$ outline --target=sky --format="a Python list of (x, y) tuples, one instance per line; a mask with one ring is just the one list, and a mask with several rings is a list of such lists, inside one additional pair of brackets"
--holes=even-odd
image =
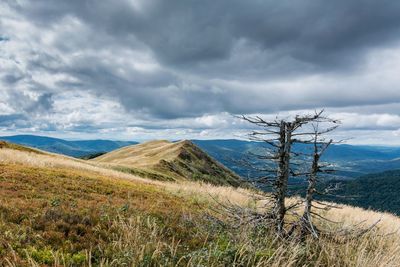
[(388, 0), (338, 0), (334, 1), (316, 0), (200, 0), (68, 0), (0, 0), (0, 135), (32, 134), (74, 139), (90, 139), (97, 138), (119, 140), (240, 138), (253, 127), (234, 117), (239, 114), (256, 114), (267, 118), (292, 116), (324, 109), (329, 116), (342, 120), (342, 124), (335, 134), (336, 138), (349, 139), (349, 143), (362, 144), (400, 145), (400, 1)]

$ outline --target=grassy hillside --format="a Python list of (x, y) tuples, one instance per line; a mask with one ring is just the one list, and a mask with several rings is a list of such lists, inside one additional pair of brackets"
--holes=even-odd
[[(39, 154), (2, 147), (0, 151), (0, 266), (285, 266), (400, 266), (400, 235), (394, 232), (400, 223), (400, 219), (389, 214), (381, 214), (345, 206), (341, 209), (324, 212), (330, 220), (343, 221), (344, 226), (359, 223), (368, 224), (382, 217), (379, 227), (362, 237), (343, 244), (334, 242), (331, 238), (317, 241), (307, 240), (302, 244), (277, 240), (267, 227), (252, 227), (246, 224), (238, 228), (226, 217), (213, 199), (253, 209), (261, 205), (252, 198), (250, 190), (187, 181), (169, 182), (151, 180), (106, 168), (101, 164), (54, 155)], [(316, 223), (333, 229), (338, 226), (321, 222)]]
[(39, 154), (45, 154), (45, 153), (39, 150), (16, 144), (7, 142), (5, 141), (1, 141), (0, 139), (0, 149), (10, 149), (14, 150), (27, 152)]
[(337, 193), (344, 196), (352, 196), (345, 199), (334, 199), (334, 200), (353, 205), (380, 211), (388, 211), (400, 215), (400, 170), (393, 170), (380, 173), (375, 173), (363, 176), (351, 181), (333, 181), (330, 183), (340, 183), (341, 186)]
[(213, 159), (190, 141), (182, 141), (173, 143), (165, 140), (153, 141), (142, 144), (125, 147), (108, 153), (94, 159), (95, 162), (112, 164), (121, 170), (130, 171), (135, 174), (142, 174), (152, 178), (153, 175), (155, 179), (165, 180), (186, 180), (203, 181), (214, 184), (239, 186), (242, 182), (239, 176), (238, 176), (218, 162)]

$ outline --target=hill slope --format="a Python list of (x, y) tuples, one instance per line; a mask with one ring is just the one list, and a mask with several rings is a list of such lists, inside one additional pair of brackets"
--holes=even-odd
[[(224, 216), (224, 209), (215, 199), (226, 205), (231, 204), (248, 209), (260, 206), (250, 195), (254, 192), (244, 189), (185, 181), (177, 183), (154, 181), (109, 169), (97, 163), (69, 158), (63, 156), (32, 153), (23, 149), (12, 149), (4, 147), (0, 149), (0, 266), (286, 266), (400, 266), (400, 236), (395, 231), (400, 223), (400, 219), (389, 214), (376, 213), (346, 206), (339, 210), (321, 211), (329, 220), (342, 221), (345, 226), (361, 223), (367, 225), (381, 218), (379, 228), (359, 238), (353, 239), (344, 244), (332, 241), (331, 236), (317, 240), (308, 239), (301, 245), (290, 242), (280, 242), (268, 227), (253, 227), (249, 225), (238, 225)], [(315, 223), (333, 229), (338, 225), (315, 221)]]
[(16, 144), (10, 143), (5, 141), (1, 141), (0, 139), (0, 149), (10, 149), (14, 150), (27, 152), (41, 154), (45, 154), (45, 153), (39, 150)]
[(350, 181), (332, 181), (329, 183), (339, 183), (341, 186), (337, 193), (337, 194), (345, 196), (352, 196), (348, 198), (328, 198), (328, 200), (333, 200), (335, 201), (380, 211), (388, 211), (400, 215), (400, 170), (393, 170), (380, 173), (369, 174)]
[(75, 157), (80, 157), (102, 152), (108, 152), (124, 146), (135, 144), (138, 142), (113, 141), (107, 140), (93, 140), (73, 141), (69, 141), (61, 139), (41, 136), (27, 135), (17, 135), (13, 136), (6, 136), (0, 137), (0, 140), (8, 141), (14, 143), (26, 146), (32, 147), (51, 152), (56, 153), (62, 154)]
[(130, 168), (136, 168), (142, 170), (155, 172), (171, 178), (175, 180), (186, 180), (184, 179), (204, 181), (214, 184), (224, 184), (238, 186), (242, 183), (241, 178), (221, 164), (213, 159), (191, 142), (186, 140), (174, 143), (163, 140), (159, 141), (153, 141), (137, 145), (125, 147), (108, 153), (92, 160), (101, 163), (113, 164)]

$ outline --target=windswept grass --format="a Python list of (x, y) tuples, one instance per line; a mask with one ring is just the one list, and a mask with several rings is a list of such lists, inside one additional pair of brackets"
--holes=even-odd
[(123, 172), (115, 170), (115, 166), (82, 160), (59, 155), (37, 155), (9, 149), (0, 149), (0, 164), (20, 164), (26, 166), (49, 168), (67, 170), (78, 170), (95, 176), (100, 175), (108, 178), (112, 181), (115, 179), (131, 181), (137, 183), (141, 183), (150, 184), (155, 186), (159, 186), (173, 194), (176, 194), (182, 196), (191, 196), (195, 195), (202, 198), (210, 200), (209, 194), (212, 193), (215, 198), (221, 196), (222, 201), (227, 198), (223, 194), (229, 194), (229, 198), (231, 202), (241, 205), (247, 205), (247, 202), (251, 200), (247, 196), (253, 193), (246, 189), (237, 188), (233, 188), (229, 186), (214, 186), (206, 183), (185, 181), (175, 182), (158, 181), (156, 180), (148, 179), (123, 171)]
[(50, 254), (59, 253), (67, 255), (81, 255), (91, 250), (93, 262), (97, 263), (110, 257), (111, 263), (113, 254), (107, 252), (114, 241), (115, 220), (122, 221), (136, 219), (142, 217), (157, 223), (163, 229), (164, 242), (171, 242), (172, 238), (179, 240), (188, 240), (187, 244), (202, 244), (205, 237), (191, 235), (194, 228), (185, 228), (181, 225), (186, 217), (201, 222), (200, 212), (203, 208), (201, 203), (188, 201), (180, 197), (164, 192), (158, 187), (152, 185), (135, 183), (124, 180), (111, 181), (108, 177), (96, 176), (86, 174), (79, 170), (59, 170), (39, 167), (29, 167), (21, 165), (2, 165), (0, 167), (0, 227), (2, 234), (0, 238), (0, 243), (5, 245), (0, 250), (0, 255), (9, 260), (13, 258), (13, 250), (18, 256), (18, 261), (23, 261), (27, 253), (31, 253), (33, 258), (40, 263), (53, 263), (54, 259), (47, 259)]
[(133, 145), (121, 148), (105, 154), (101, 156), (94, 159), (94, 161), (106, 163), (114, 163), (118, 164), (138, 167), (142, 167), (153, 166), (157, 164), (162, 160), (166, 160), (169, 161), (175, 159), (179, 155), (181, 148), (181, 142), (174, 143), (164, 140), (159, 140), (157, 141), (152, 141), (141, 144)]
[(18, 151), (28, 152), (38, 154), (46, 154), (46, 153), (40, 150), (23, 146), (12, 143), (10, 143), (5, 141), (1, 141), (0, 139), (0, 149), (10, 149)]
[[(96, 164), (60, 156), (42, 155), (7, 149), (0, 149), (0, 266), (360, 266), (400, 266), (400, 236), (396, 231), (400, 224), (400, 219), (392, 215), (373, 212), (347, 206), (341, 209), (328, 211), (325, 215), (332, 220), (343, 221), (345, 226), (362, 222), (366, 226), (382, 217), (379, 226), (363, 236), (342, 244), (326, 238), (316, 241), (310, 239), (302, 243), (277, 240), (268, 227), (245, 225), (239, 228), (233, 227), (232, 222), (220, 214), (213, 211), (220, 208), (213, 199), (228, 200), (237, 205), (254, 207), (255, 203), (250, 196), (252, 192), (245, 189), (191, 182), (167, 182), (151, 180), (109, 169)], [(324, 222), (315, 222), (324, 227), (335, 229), (337, 225)]]

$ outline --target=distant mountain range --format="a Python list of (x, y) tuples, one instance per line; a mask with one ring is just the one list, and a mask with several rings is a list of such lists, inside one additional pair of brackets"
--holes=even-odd
[(94, 140), (71, 141), (55, 138), (41, 136), (29, 135), (16, 135), (14, 136), (6, 136), (0, 137), (0, 140), (2, 140), (47, 151), (66, 155), (74, 157), (81, 157), (88, 156), (92, 154), (105, 153), (128, 145), (137, 144), (137, 142), (129, 141)]
[[(370, 173), (396, 169), (400, 169), (400, 147), (364, 146), (356, 146), (344, 144), (339, 145), (333, 145), (328, 149), (324, 155), (323, 160), (332, 163), (338, 171), (336, 175), (340, 178), (345, 179), (358, 177)], [(252, 152), (258, 151), (264, 146), (263, 143), (238, 140), (194, 140), (192, 141), (213, 157), (242, 176), (246, 177), (248, 173), (248, 169), (239, 162), (246, 158)], [(307, 149), (304, 145), (296, 147), (297, 151), (306, 151)], [(252, 158), (254, 164), (264, 164)]]
[[(326, 153), (323, 159), (334, 164), (339, 171), (337, 173), (337, 178), (344, 179), (352, 179), (366, 174), (380, 172), (389, 170), (400, 169), (400, 147), (366, 146), (358, 146), (342, 144), (340, 145), (332, 145)], [(30, 135), (17, 135), (13, 136), (0, 137), (0, 139), (14, 143), (32, 147), (51, 152), (63, 154), (75, 157), (88, 157), (102, 153), (108, 152), (122, 147), (139, 143), (134, 141), (87, 140), (83, 141), (68, 141), (62, 139)], [(248, 177), (248, 168), (240, 163), (251, 152), (258, 151), (263, 147), (263, 143), (232, 139), (230, 140), (191, 140), (197, 145), (211, 156), (238, 174), (244, 177)], [(307, 148), (301, 147), (296, 149), (304, 150)], [(263, 162), (255, 162), (255, 164), (263, 164)]]

